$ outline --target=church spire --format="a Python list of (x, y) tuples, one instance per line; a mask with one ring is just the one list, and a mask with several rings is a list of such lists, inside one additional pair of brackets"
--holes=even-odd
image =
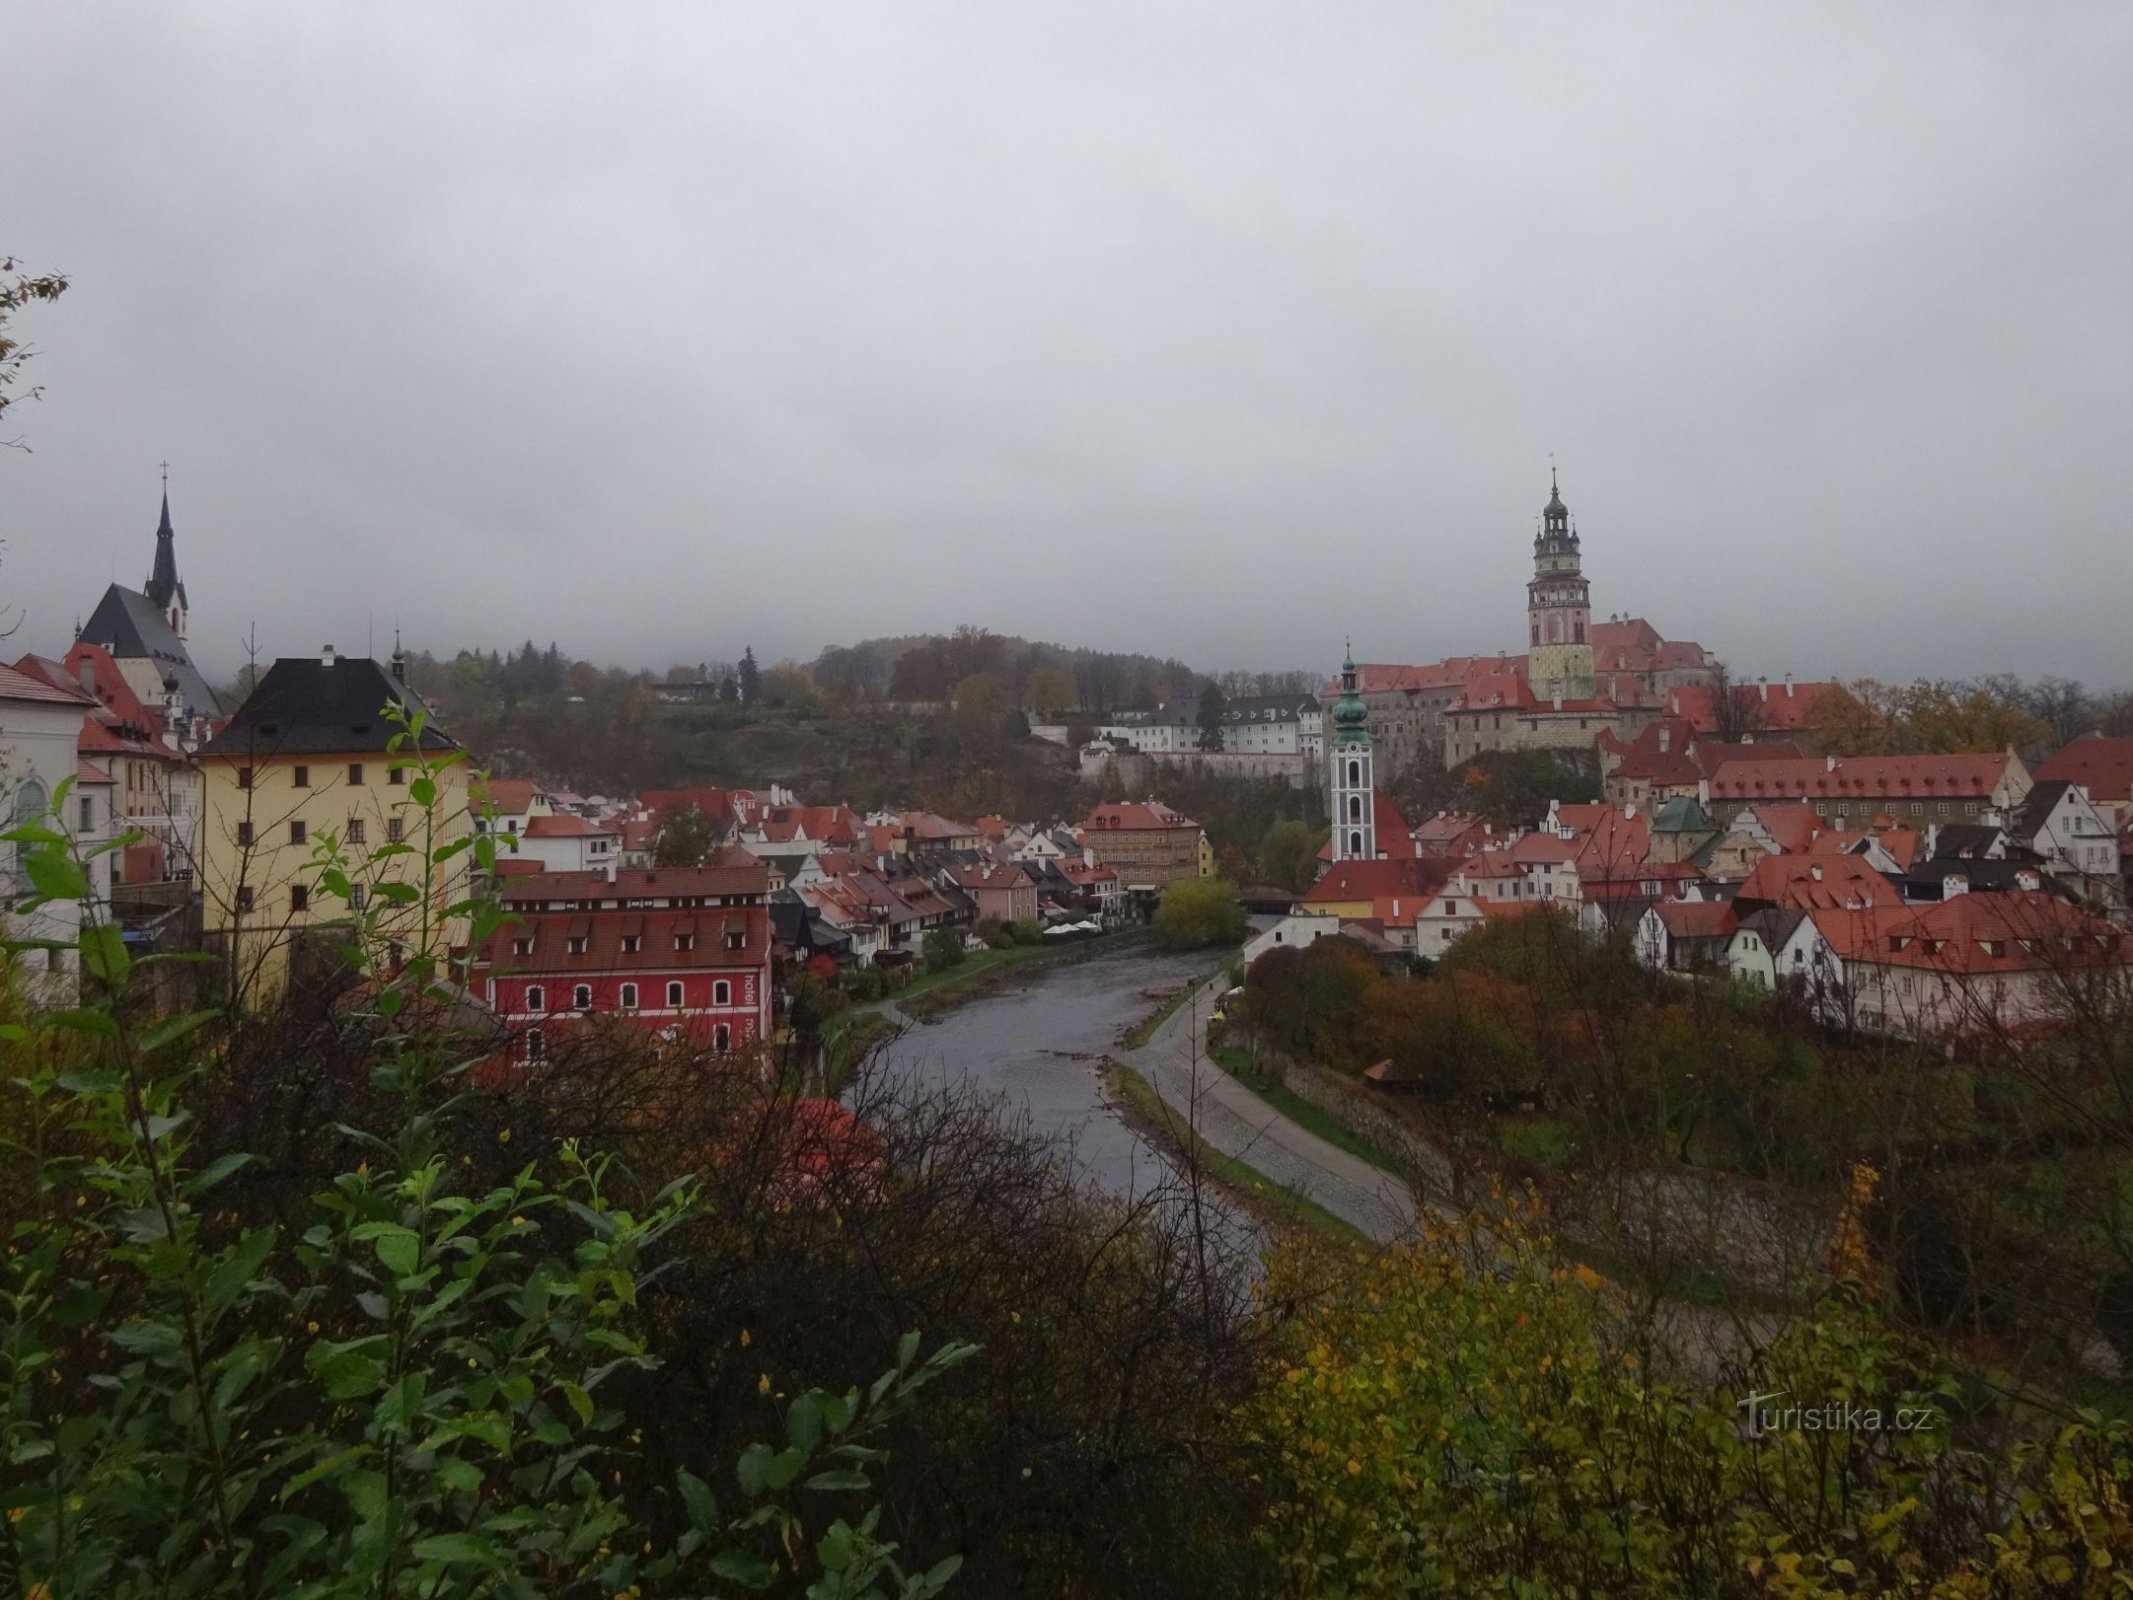
[(183, 585), (178, 575), (167, 485), (167, 463), (165, 463), (162, 502), (152, 567), (143, 592), (164, 616), (180, 639), (185, 635), (186, 600)]

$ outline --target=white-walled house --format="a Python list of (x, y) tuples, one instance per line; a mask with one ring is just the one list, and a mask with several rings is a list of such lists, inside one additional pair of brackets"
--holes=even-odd
[(1263, 955), (1280, 948), (1306, 948), (1320, 939), (1339, 933), (1341, 918), (1330, 914), (1299, 913), (1283, 917), (1247, 940), (1241, 952), (1246, 970)]
[(1769, 989), (1795, 985), (1811, 995), (1834, 996), (1842, 990), (1844, 966), (1808, 911), (1784, 908), (1768, 908), (1755, 912), (1739, 924), (1727, 949), (1727, 966), (1735, 978)]
[(2069, 881), (2092, 899), (2116, 903), (2121, 889), (2117, 832), (2108, 816), (2093, 802), (2085, 786), (2060, 779), (2035, 784), (2006, 830), (2015, 843), (2036, 853), (2054, 876)]
[(594, 822), (573, 813), (553, 812), (526, 817), (518, 831), (499, 841), (499, 853), (514, 849), (518, 858), (540, 861), (544, 872), (598, 872), (612, 881), (620, 864), (622, 836), (619, 826)]
[[(0, 820), (7, 829), (33, 823), (50, 824), (52, 806), (64, 783), (78, 785), (58, 814), (58, 824), (81, 844), (94, 843), (106, 836), (111, 790), (98, 782), (79, 787), (82, 770), (77, 748), (85, 716), (96, 708), (96, 700), (79, 690), (52, 684), (0, 665)], [(76, 902), (53, 902), (24, 913), (14, 910), (17, 902), (34, 894), (24, 857), (30, 847), (8, 844), (6, 850), (7, 896), (0, 904), (0, 926), (8, 939), (45, 939), (63, 942), (68, 949), (25, 953), (18, 967), (43, 999), (66, 1000), (76, 992), (77, 964), (73, 947), (81, 927), (82, 907)], [(94, 864), (109, 874), (110, 854)]]

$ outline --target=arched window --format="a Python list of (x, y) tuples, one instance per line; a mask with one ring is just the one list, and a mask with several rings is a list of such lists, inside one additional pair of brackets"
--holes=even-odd
[(524, 1008), (527, 1012), (536, 1013), (545, 1011), (545, 994), (542, 985), (534, 984), (527, 987), (525, 991)]
[[(49, 807), (49, 792), (37, 778), (29, 777), (17, 788), (14, 799), (12, 825), (18, 827), (41, 823)], [(27, 867), (31, 845), (19, 842), (15, 847), (14, 888), (19, 895), (34, 892)]]
[(1361, 782), (1361, 765), (1359, 760), (1351, 759), (1348, 766), (1348, 782), (1350, 786), (1359, 786)]
[(588, 984), (576, 984), (573, 991), (573, 1010), (588, 1011), (592, 1008), (593, 1000), (592, 987)]
[(722, 1054), (729, 1050), (731, 1045), (731, 1027), (722, 1023), (714, 1026), (712, 1043), (714, 1052)]
[(541, 1031), (536, 1028), (527, 1030), (524, 1036), (525, 1056), (529, 1062), (538, 1061), (545, 1057), (545, 1041)]
[(620, 1005), (625, 1010), (635, 1010), (639, 1004), (638, 993), (638, 986), (634, 983), (623, 983), (620, 987)]
[(679, 1008), (683, 1003), (683, 984), (679, 981), (671, 981), (667, 984), (666, 993), (666, 1003), (669, 1008)]
[(731, 985), (729, 981), (720, 980), (713, 983), (713, 1005), (723, 1006), (731, 1004)]
[(1351, 831), (1349, 846), (1351, 856), (1360, 857), (1363, 846), (1363, 834), (1359, 831)]
[(1348, 802), (1348, 819), (1352, 822), (1360, 822), (1362, 813), (1361, 800), (1359, 796), (1351, 795)]

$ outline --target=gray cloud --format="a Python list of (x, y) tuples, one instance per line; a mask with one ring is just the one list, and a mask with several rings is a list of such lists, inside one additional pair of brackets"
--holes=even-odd
[(166, 456), (202, 657), (227, 669), (250, 622), (270, 655), (391, 630), (432, 648), (555, 638), (582, 655), (653, 665), (977, 622), (1068, 642), (1173, 651), (1208, 667), (1331, 661), (1347, 633), (1376, 660), (1518, 647), (1531, 533), (1553, 451), (1583, 532), (1597, 610), (1639, 612), (1755, 673), (2061, 672), (2127, 683), (2133, 248), (2133, 11), (2121, 5), (1427, 6), (297, 6), (204, 3), (18, 9), (5, 28), (11, 102), (0, 157), (0, 248), (75, 274), (68, 299), (29, 322), (46, 401), (17, 411), (36, 453), (0, 457), (1, 582), (32, 619), (18, 640), (49, 649), (113, 574), (137, 583), (150, 556), (157, 460)]

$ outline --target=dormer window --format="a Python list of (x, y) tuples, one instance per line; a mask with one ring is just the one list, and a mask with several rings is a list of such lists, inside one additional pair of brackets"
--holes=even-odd
[(519, 956), (529, 956), (533, 953), (534, 941), (531, 936), (517, 938), (513, 942), (513, 954)]
[(680, 933), (675, 936), (675, 948), (677, 952), (690, 952), (695, 948), (695, 937), (693, 933)]
[(621, 941), (622, 952), (626, 954), (635, 954), (641, 951), (641, 935), (624, 935)]
[(567, 953), (574, 955), (582, 955), (587, 953), (588, 940), (585, 935), (570, 937), (567, 941)]

